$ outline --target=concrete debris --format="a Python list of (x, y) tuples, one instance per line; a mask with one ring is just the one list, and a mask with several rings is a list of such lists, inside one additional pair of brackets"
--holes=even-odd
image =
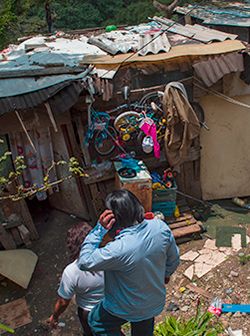
[(234, 234), (232, 237), (232, 249), (236, 251), (238, 251), (242, 248), (241, 241), (241, 235), (239, 234)]
[(189, 251), (180, 257), (181, 260), (186, 261), (194, 261), (199, 255), (199, 253), (191, 250)]
[(234, 290), (231, 288), (227, 288), (225, 291), (226, 294), (228, 295), (232, 294)]
[(185, 276), (190, 280), (192, 280), (194, 275), (194, 265), (192, 265), (186, 269), (184, 273)]
[(243, 315), (239, 312), (237, 312), (233, 314), (233, 316), (234, 318), (238, 318), (242, 316)]
[(243, 331), (241, 330), (233, 330), (230, 328), (228, 328), (227, 332), (229, 336), (244, 336), (243, 333)]
[[(206, 274), (226, 260), (228, 256), (232, 255), (237, 252), (242, 248), (241, 241), (241, 234), (236, 234), (232, 236), (232, 247), (216, 247), (216, 240), (207, 239), (202, 249), (196, 252), (191, 250), (181, 256), (181, 261), (193, 261), (193, 265), (190, 266), (185, 270), (184, 275), (191, 281), (195, 275), (199, 278), (203, 277)], [(237, 272), (231, 271), (228, 277), (236, 277), (239, 275)], [(249, 237), (246, 238), (249, 240)]]
[(216, 241), (214, 240), (209, 239), (207, 240), (206, 241), (204, 245), (204, 249), (213, 250), (217, 250), (216, 243), (215, 245)]
[(229, 277), (238, 277), (239, 275), (239, 273), (232, 270), (229, 275)]
[(183, 312), (187, 312), (190, 308), (190, 307), (186, 305), (186, 306), (181, 307), (180, 310)]
[(178, 311), (179, 310), (179, 306), (173, 302), (169, 302), (171, 303), (167, 306), (166, 311)]

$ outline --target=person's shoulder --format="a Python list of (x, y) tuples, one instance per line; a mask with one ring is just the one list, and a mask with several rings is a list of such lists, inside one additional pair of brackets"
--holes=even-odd
[(83, 274), (84, 276), (85, 271), (81, 271), (78, 266), (77, 264), (77, 260), (76, 260), (72, 262), (65, 267), (63, 271), (63, 276), (65, 276), (69, 278), (75, 278), (80, 275)]
[(165, 222), (158, 218), (153, 218), (155, 219), (150, 220), (149, 224), (152, 225), (153, 228), (157, 228), (161, 230), (169, 231), (170, 230), (169, 227), (166, 222)]
[(64, 274), (68, 277), (76, 279), (81, 278), (98, 277), (104, 277), (104, 272), (102, 271), (95, 272), (85, 271), (80, 270), (80, 269), (77, 264), (77, 260), (75, 260), (75, 261), (67, 265), (64, 270), (63, 273)]

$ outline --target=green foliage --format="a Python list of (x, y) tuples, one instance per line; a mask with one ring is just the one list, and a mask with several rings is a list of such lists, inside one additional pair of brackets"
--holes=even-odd
[(157, 336), (217, 336), (221, 334), (224, 329), (221, 324), (215, 316), (209, 312), (201, 313), (199, 308), (196, 316), (186, 321), (182, 319), (171, 316), (166, 317), (166, 319), (155, 327), (154, 335)]
[(150, 1), (144, 1), (140, 0), (142, 1), (137, 1), (132, 3), (127, 7), (123, 8), (119, 13), (119, 14), (114, 21), (110, 20), (109, 19), (109, 23), (122, 24), (137, 24), (144, 21), (147, 21), (147, 18), (150, 17), (154, 16), (156, 13), (156, 9), (155, 9)]
[(14, 11), (13, 2), (12, 0), (4, 0), (2, 4), (0, 6), (0, 47), (5, 45), (11, 38), (11, 32), (12, 30), (15, 26), (17, 19), (17, 17)]
[[(52, 14), (53, 26), (53, 30), (68, 30), (81, 29), (101, 26), (105, 26), (109, 24), (119, 25), (128, 24), (137, 24), (144, 21), (149, 17), (160, 14), (153, 6), (153, 0), (141, 0), (137, 1), (127, 0), (88, 0), (84, 1), (80, 0), (49, 0)], [(6, 47), (8, 43), (13, 42), (19, 37), (36, 33), (46, 33), (48, 30), (46, 21), (45, 0), (0, 0), (0, 49)], [(180, 5), (187, 3), (194, 3), (202, 1), (200, 0), (181, 0)], [(159, 0), (166, 5), (170, 4), (173, 0)]]
[(55, 16), (55, 27), (62, 29), (79, 29), (87, 27), (95, 27), (101, 24), (102, 21), (101, 14), (98, 8), (93, 5), (89, 2), (81, 2), (72, 0), (68, 1), (63, 7), (61, 1), (54, 1), (52, 8)]
[(249, 255), (242, 253), (240, 253), (239, 256), (239, 260), (242, 265), (243, 265), (247, 264), (250, 260), (250, 253)]
[[(0, 201), (2, 200), (9, 199), (13, 201), (17, 201), (24, 198), (33, 196), (39, 192), (45, 192), (54, 186), (58, 185), (74, 177), (86, 177), (88, 176), (84, 171), (77, 159), (75, 157), (71, 157), (68, 162), (61, 160), (56, 162), (52, 161), (50, 166), (45, 173), (42, 185), (34, 184), (27, 188), (23, 184), (20, 178), (27, 167), (25, 164), (25, 160), (23, 156), (17, 156), (14, 160), (14, 169), (8, 164), (6, 170), (6, 164), (10, 162), (11, 152), (6, 151), (6, 143), (0, 138)], [(59, 166), (66, 166), (66, 170), (67, 174), (60, 178), (56, 180), (51, 180), (50, 172)], [(15, 188), (15, 191), (12, 191), (12, 193), (8, 193), (8, 186), (11, 186)], [(1, 217), (1, 210), (0, 215)]]

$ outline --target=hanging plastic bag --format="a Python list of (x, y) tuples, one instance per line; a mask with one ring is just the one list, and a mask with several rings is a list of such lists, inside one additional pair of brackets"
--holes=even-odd
[(151, 136), (148, 136), (144, 137), (144, 138), (142, 142), (142, 148), (144, 152), (148, 154), (152, 152), (154, 148), (154, 144), (153, 140)]

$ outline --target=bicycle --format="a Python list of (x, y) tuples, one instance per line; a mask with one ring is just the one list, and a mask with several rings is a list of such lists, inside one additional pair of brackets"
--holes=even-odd
[[(96, 111), (89, 103), (88, 114), (88, 129), (85, 141), (88, 145), (90, 141), (93, 141), (95, 151), (101, 156), (105, 156), (109, 155), (118, 147), (122, 153), (126, 153), (122, 142), (128, 142), (132, 139), (136, 138), (136, 142), (141, 145), (145, 134), (140, 129), (140, 124), (146, 117), (152, 119), (157, 128), (157, 136), (159, 143), (164, 137), (165, 131), (167, 124), (167, 118), (164, 113), (163, 109), (162, 98), (164, 93), (161, 91), (154, 91), (145, 95), (137, 102), (123, 104), (111, 110), (104, 112)], [(199, 120), (201, 126), (208, 130), (208, 128), (205, 122), (204, 113), (200, 105), (196, 103), (191, 103)], [(112, 114), (122, 110), (126, 110), (115, 117), (111, 117)], [(111, 126), (111, 122), (113, 122), (113, 126)]]
[(162, 107), (162, 100), (163, 92), (159, 91), (149, 93), (142, 97), (140, 101), (137, 104), (133, 103), (129, 107), (134, 109), (132, 110), (123, 112), (117, 116), (114, 122), (114, 127), (118, 133), (120, 133), (123, 140), (125, 141), (129, 141), (131, 137), (131, 134), (136, 132), (140, 134), (138, 134), (138, 141), (141, 145), (144, 134), (140, 129), (140, 126), (144, 118), (148, 118), (153, 120), (157, 127), (157, 133), (159, 140), (163, 138), (165, 131), (167, 121), (164, 115)]
[(101, 112), (97, 111), (93, 108), (91, 103), (88, 108), (88, 128), (85, 139), (85, 145), (89, 145), (91, 141), (93, 142), (95, 151), (102, 156), (106, 156), (111, 154), (115, 149), (117, 145), (121, 147), (123, 152), (124, 151), (122, 147), (118, 144), (118, 135), (115, 129), (110, 125), (110, 121), (111, 117), (107, 112)]

